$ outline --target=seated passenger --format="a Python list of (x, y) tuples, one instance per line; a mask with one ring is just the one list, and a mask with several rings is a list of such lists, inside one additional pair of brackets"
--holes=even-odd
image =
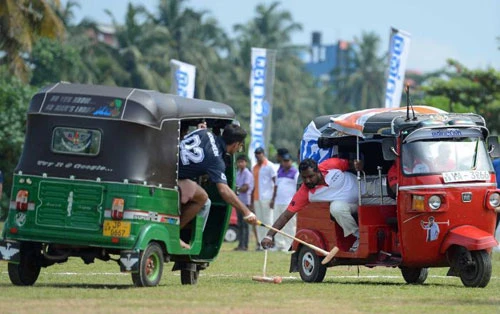
[[(299, 165), (299, 171), (303, 182), (299, 190), (296, 192), (287, 208), (278, 218), (272, 226), (277, 229), (282, 229), (287, 222), (298, 212), (311, 202), (330, 202), (330, 212), (337, 222), (343, 228), (345, 238), (352, 234), (357, 238), (350, 250), (351, 251), (356, 251), (359, 245), (359, 228), (352, 215), (358, 208), (358, 187), (356, 175), (346, 171), (350, 168), (357, 170), (361, 170), (362, 166), (361, 162), (356, 160), (351, 164), (347, 159), (331, 158), (326, 160), (318, 165), (313, 159), (303, 159)], [(277, 233), (273, 230), (269, 230), (265, 238), (261, 241), (261, 245), (265, 248), (273, 247), (274, 243), (273, 237)]]

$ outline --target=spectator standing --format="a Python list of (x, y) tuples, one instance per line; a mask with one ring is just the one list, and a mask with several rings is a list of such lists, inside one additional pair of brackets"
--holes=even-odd
[[(274, 205), (274, 214), (277, 218), (284, 212), (285, 212), (297, 189), (297, 185), (299, 174), (298, 170), (292, 165), (292, 159), (289, 153), (286, 153), (281, 156), (280, 168), (278, 168), (275, 193), (272, 200), (271, 205)], [(292, 243), (293, 240), (280, 234), (275, 235), (275, 247), (281, 251), (288, 251)], [(283, 228), (283, 231), (288, 234), (294, 235), (296, 231), (296, 216), (294, 215)]]
[[(252, 193), (254, 186), (254, 182), (253, 175), (247, 167), (247, 158), (244, 154), (237, 157), (237, 166), (236, 183), (238, 191), (238, 196), (242, 203), (246, 205), (251, 208), (251, 201)], [(237, 211), (238, 221), (238, 235), (239, 243), (235, 250), (240, 251), (248, 251), (249, 229), (248, 224), (244, 221), (242, 212)], [(256, 230), (254, 225), (253, 227), (255, 231)]]
[[(262, 223), (271, 225), (273, 220), (273, 214), (271, 205), (271, 201), (274, 193), (276, 178), (276, 172), (273, 163), (266, 158), (264, 150), (262, 147), (257, 147), (254, 152), (257, 162), (253, 168), (254, 186), (252, 202), (255, 213), (258, 216)], [(266, 230), (262, 228), (258, 228), (257, 231), (258, 242), (260, 243), (266, 234)], [(260, 244), (256, 250), (261, 250)]]

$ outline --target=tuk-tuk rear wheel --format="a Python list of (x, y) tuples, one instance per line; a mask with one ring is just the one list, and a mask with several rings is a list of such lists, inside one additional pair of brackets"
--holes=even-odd
[(491, 257), (484, 249), (480, 251), (470, 251), (471, 258), (471, 262), (463, 267), (460, 271), (460, 278), (465, 287), (486, 287), (490, 280), (492, 272)]
[(22, 286), (29, 286), (33, 285), (36, 281), (40, 273), (41, 267), (40, 261), (41, 255), (41, 246), (37, 243), (26, 242), (22, 242), (20, 246), (20, 259), (19, 264), (9, 263), (8, 266), (8, 273), (10, 281), (15, 285)]
[(322, 259), (316, 254), (314, 250), (306, 246), (302, 246), (300, 250), (299, 257), (299, 272), (301, 279), (305, 282), (322, 282), (326, 274), (327, 267), (321, 264)]
[(139, 271), (135, 273), (132, 273), (132, 280), (135, 286), (140, 287), (145, 287), (154, 286), (158, 285), (161, 279), (163, 270), (164, 260), (163, 253), (162, 249), (158, 243), (151, 242), (142, 253), (139, 263)]
[(401, 266), (400, 268), (403, 277), (408, 284), (423, 284), (427, 278), (428, 274), (428, 268), (414, 268)]

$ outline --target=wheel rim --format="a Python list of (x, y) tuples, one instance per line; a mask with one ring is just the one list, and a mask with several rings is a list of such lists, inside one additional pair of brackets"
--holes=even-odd
[(304, 272), (305, 275), (310, 276), (312, 275), (315, 267), (315, 260), (313, 255), (309, 252), (308, 252), (304, 254), (302, 260), (302, 268)]
[(160, 268), (159, 266), (160, 260), (158, 255), (157, 254), (153, 254), (148, 257), (146, 262), (145, 271), (147, 278), (151, 281), (155, 281), (159, 275)]
[(228, 242), (232, 242), (236, 241), (237, 236), (235, 231), (232, 229), (228, 229), (226, 232), (225, 237), (225, 241)]
[(464, 268), (461, 274), (464, 280), (469, 281), (471, 281), (478, 277), (480, 269), (479, 268), (477, 264), (477, 260), (474, 258), (473, 257), (472, 264), (465, 267)]

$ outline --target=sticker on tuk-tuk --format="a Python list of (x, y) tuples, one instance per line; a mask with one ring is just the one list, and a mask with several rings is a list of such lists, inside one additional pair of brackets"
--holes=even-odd
[(130, 222), (122, 221), (118, 221), (106, 220), (104, 221), (103, 230), (103, 235), (105, 236), (118, 237), (128, 237), (130, 234), (131, 224)]
[(428, 216), (428, 221), (426, 222), (422, 220), (420, 222), (421, 227), (426, 231), (426, 242), (431, 242), (437, 240), (439, 237), (440, 231), (439, 224), (446, 224), (449, 226), (450, 222), (449, 221), (441, 222), (435, 221), (435, 217), (431, 216), (429, 218)]
[(490, 179), (490, 175), (488, 171), (456, 171), (454, 172), (444, 172), (442, 173), (444, 182), (447, 183), (457, 182), (478, 181), (486, 181)]

